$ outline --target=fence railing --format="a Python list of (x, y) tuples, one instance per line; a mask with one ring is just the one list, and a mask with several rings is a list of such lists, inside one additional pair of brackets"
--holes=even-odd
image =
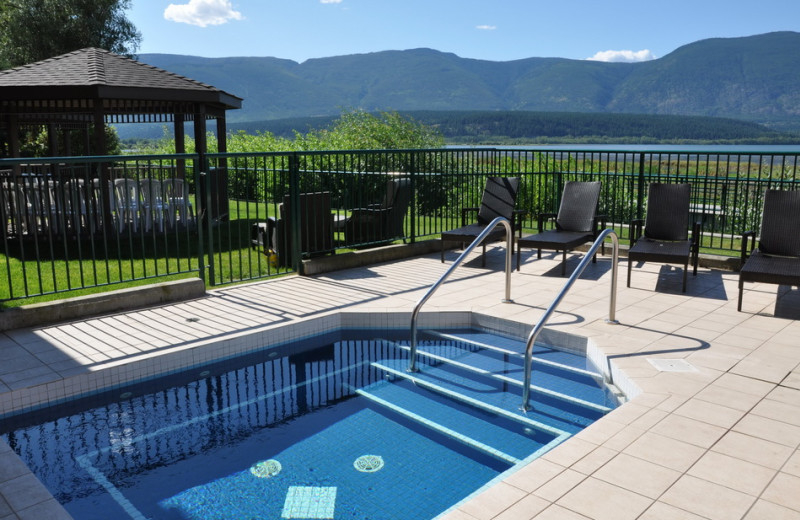
[(522, 226), (533, 230), (538, 212), (556, 212), (566, 180), (598, 180), (602, 182), (600, 211), (624, 241), (629, 221), (644, 216), (647, 188), (650, 182), (689, 182), (692, 186), (692, 221), (703, 221), (703, 248), (722, 254), (736, 254), (742, 232), (758, 229), (765, 188), (797, 189), (800, 152), (639, 151), (623, 150), (454, 148), (431, 150), (356, 151), (209, 154), (202, 157), (192, 154), (59, 158), (0, 159), (0, 300), (17, 299), (153, 278), (200, 276), (211, 286), (284, 274), (296, 270), (302, 259), (392, 243), (427, 240), (460, 225), (461, 208), (478, 206), (487, 175), (519, 176), (522, 180), (516, 207), (528, 211)]

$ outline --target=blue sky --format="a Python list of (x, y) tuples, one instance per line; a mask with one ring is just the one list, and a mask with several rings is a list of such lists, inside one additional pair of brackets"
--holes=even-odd
[(301, 62), (313, 58), (425, 47), (477, 59), (504, 61), (533, 57), (558, 57), (574, 59), (601, 59), (605, 61), (637, 61), (662, 57), (685, 44), (706, 38), (747, 36), (775, 31), (800, 31), (800, 0), (401, 0), (133, 0), (127, 15), (144, 36), (139, 53), (163, 53), (215, 57), (244, 56), (269, 56)]

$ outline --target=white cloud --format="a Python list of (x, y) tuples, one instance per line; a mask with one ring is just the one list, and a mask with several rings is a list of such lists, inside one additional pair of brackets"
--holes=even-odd
[(342, 0), (320, 0), (320, 3), (325, 4), (335, 4), (342, 3)]
[(166, 20), (204, 27), (211, 25), (220, 25), (226, 23), (231, 20), (241, 20), (245, 17), (239, 12), (234, 10), (230, 0), (189, 0), (188, 4), (169, 4), (165, 10), (163, 15)]
[(476, 26), (476, 29), (483, 30), (496, 30), (497, 28), (496, 26), (492, 25), (480, 25)]
[(598, 52), (586, 60), (609, 62), (639, 62), (652, 60), (656, 58), (649, 49), (639, 50), (641, 51), (621, 50), (611, 50)]

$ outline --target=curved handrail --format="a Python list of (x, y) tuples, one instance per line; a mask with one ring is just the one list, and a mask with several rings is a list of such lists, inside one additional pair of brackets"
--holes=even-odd
[(502, 300), (503, 303), (514, 303), (510, 296), (510, 285), (511, 269), (513, 250), (513, 231), (508, 219), (501, 217), (496, 217), (475, 239), (453, 263), (447, 271), (434, 283), (417, 303), (412, 313), (411, 324), (411, 337), (410, 362), (407, 370), (410, 372), (416, 372), (417, 326), (417, 321), (418, 315), (422, 306), (442, 284), (449, 276), (464, 260), (469, 253), (476, 247), (481, 244), (488, 234), (492, 232), (496, 226), (501, 224), (505, 227), (507, 248), (506, 252), (505, 279), (505, 299)]
[(609, 316), (607, 322), (613, 324), (619, 324), (615, 317), (619, 247), (618, 237), (614, 229), (606, 229), (600, 234), (554, 300), (534, 327), (528, 337), (525, 352), (525, 365), (522, 410), (527, 411), (529, 407), (532, 361), (532, 350), (535, 341), (547, 321), (575, 281), (579, 277), (604, 241), (606, 237), (611, 236), (613, 249), (612, 254), (612, 273)]

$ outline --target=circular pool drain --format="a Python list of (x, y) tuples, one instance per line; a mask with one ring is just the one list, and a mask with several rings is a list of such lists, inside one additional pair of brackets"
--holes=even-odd
[(254, 464), (250, 469), (251, 474), (259, 478), (270, 478), (276, 476), (283, 469), (279, 461), (272, 459), (271, 459)]
[(357, 458), (354, 462), (354, 466), (356, 470), (367, 473), (376, 472), (383, 468), (384, 462), (381, 456), (375, 455), (364, 455)]

